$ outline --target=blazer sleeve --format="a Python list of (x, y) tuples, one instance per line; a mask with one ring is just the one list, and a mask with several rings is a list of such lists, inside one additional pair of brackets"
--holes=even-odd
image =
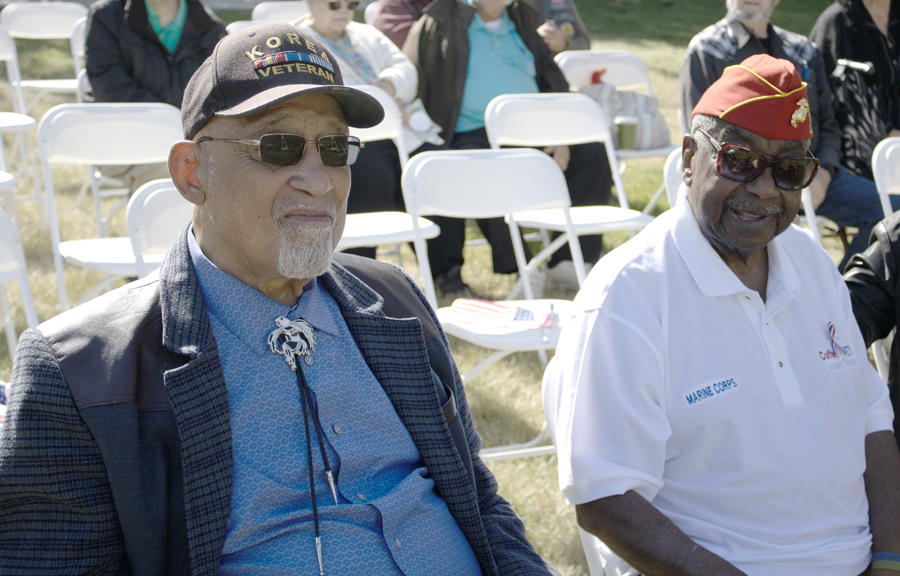
[(872, 243), (867, 250), (852, 257), (845, 270), (844, 278), (849, 290), (853, 312), (861, 331), (867, 347), (877, 340), (885, 337), (897, 324), (897, 302), (895, 298), (897, 287), (897, 260), (900, 256), (898, 240), (900, 233), (900, 214), (877, 223), (872, 232)]
[(75, 406), (50, 345), (37, 329), (23, 332), (18, 346), (11, 385), (10, 403), (0, 437), (0, 574), (126, 574), (130, 572), (124, 553), (124, 544), (100, 451)]
[(559, 575), (555, 568), (541, 558), (527, 539), (524, 524), (507, 500), (499, 495), (497, 481), (478, 455), (482, 445), (480, 437), (475, 429), (467, 403), (464, 388), (456, 366), (451, 355), (448, 341), (433, 311), (424, 295), (412, 279), (404, 273), (413, 290), (417, 293), (438, 327), (440, 334), (428, 342), (428, 352), (433, 368), (444, 383), (451, 387), (456, 400), (458, 415), (462, 422), (472, 459), (478, 503), (481, 519), (486, 530), (494, 561), (500, 574), (506, 576), (537, 575)]
[(391, 82), (395, 91), (394, 98), (407, 104), (416, 98), (418, 86), (418, 75), (416, 67), (406, 55), (386, 36), (376, 29), (370, 28), (368, 41), (372, 50), (379, 55), (383, 68), (378, 74), (378, 80), (386, 79)]

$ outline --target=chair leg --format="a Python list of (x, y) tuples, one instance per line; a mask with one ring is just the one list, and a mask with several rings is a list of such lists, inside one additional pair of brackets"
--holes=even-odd
[(548, 424), (545, 420), (539, 433), (532, 439), (524, 443), (493, 447), (482, 449), (479, 455), (483, 461), (487, 462), (513, 459), (544, 455), (551, 455), (556, 453), (555, 448), (552, 444), (544, 445), (551, 437)]
[(6, 285), (0, 285), (0, 314), (2, 314), (10, 356), (11, 359), (15, 357), (17, 338), (15, 328), (12, 317), (12, 314), (7, 295)]

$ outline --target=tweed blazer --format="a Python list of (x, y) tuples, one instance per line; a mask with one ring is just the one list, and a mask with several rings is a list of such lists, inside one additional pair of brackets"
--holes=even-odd
[[(0, 570), (1, 574), (216, 574), (230, 513), (233, 464), (229, 409), (219, 354), (187, 248), (187, 226), (155, 276), (127, 285), (23, 333), (16, 356), (7, 418), (0, 436)], [(377, 286), (389, 295), (388, 301), (337, 262), (320, 279), (335, 298), (362, 353), (413, 438), (441, 496), (474, 551), (484, 574), (556, 574), (527, 543), (523, 524), (507, 502), (497, 494), (497, 482), (477, 456), (481, 442), (473, 426), (463, 390), (444, 335), (420, 291), (400, 269), (350, 256), (340, 256), (337, 260), (372, 275)], [(427, 311), (433, 336), (425, 333), (418, 317), (388, 317), (387, 308), (401, 310), (416, 305)], [(455, 397), (458, 421), (448, 426), (435, 378)], [(454, 426), (466, 443), (454, 445)]]

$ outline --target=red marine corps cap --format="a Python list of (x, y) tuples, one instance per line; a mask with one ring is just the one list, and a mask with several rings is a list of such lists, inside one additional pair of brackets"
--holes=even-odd
[(805, 140), (813, 136), (806, 82), (801, 81), (799, 73), (791, 62), (763, 54), (749, 57), (740, 64), (726, 68), (721, 78), (710, 86), (693, 109), (692, 115), (703, 114), (719, 118), (771, 140)]
[(384, 117), (383, 108), (375, 98), (359, 90), (344, 86), (340, 70), (335, 58), (317, 39), (290, 24), (273, 22), (251, 26), (229, 34), (219, 41), (212, 54), (197, 70), (186, 87), (182, 107), (182, 119), (185, 138), (191, 138), (214, 116), (244, 116), (301, 94), (312, 93), (326, 93), (337, 101), (349, 126), (365, 128), (377, 125)]

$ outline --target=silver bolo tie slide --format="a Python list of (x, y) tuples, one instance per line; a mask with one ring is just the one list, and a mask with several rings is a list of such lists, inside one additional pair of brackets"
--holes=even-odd
[(324, 576), (322, 552), (322, 539), (320, 533), (316, 498), (308, 412), (312, 412), (312, 419), (317, 435), (320, 452), (324, 463), (327, 480), (336, 506), (338, 502), (335, 483), (324, 445), (324, 438), (317, 411), (313, 409), (312, 395), (299, 362), (300, 356), (305, 357), (305, 363), (312, 365), (312, 355), (315, 351), (317, 340), (313, 327), (303, 319), (291, 320), (283, 316), (275, 318), (276, 327), (269, 335), (267, 341), (271, 352), (281, 355), (291, 371), (296, 373), (299, 387), (306, 435), (310, 489), (313, 511), (315, 534), (315, 547), (319, 566), (320, 576)]

